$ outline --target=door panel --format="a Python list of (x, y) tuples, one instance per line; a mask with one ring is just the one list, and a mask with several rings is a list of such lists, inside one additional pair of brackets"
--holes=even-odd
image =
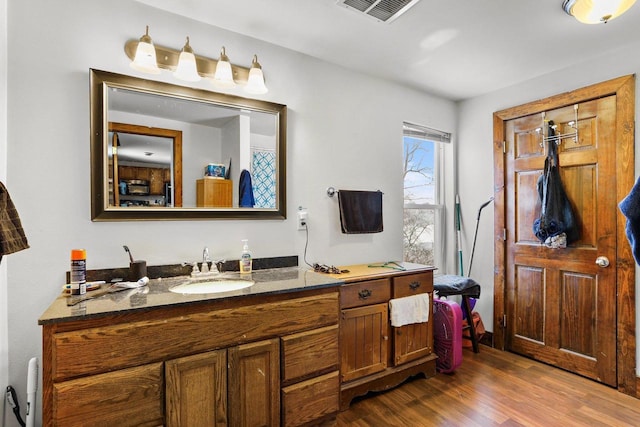
[[(507, 213), (506, 296), (507, 324), (505, 340), (506, 348), (611, 385), (616, 385), (616, 203), (615, 135), (616, 125), (616, 96), (611, 96), (578, 104), (577, 139), (574, 135), (576, 110), (573, 105), (546, 112), (545, 116), (534, 114), (504, 122), (507, 147), (505, 162), (505, 192)], [(560, 141), (558, 148), (563, 185), (576, 215), (581, 232), (580, 239), (565, 249), (550, 249), (541, 244), (533, 233), (532, 224), (540, 214), (540, 202), (536, 186), (538, 178), (542, 173), (547, 150), (540, 129), (546, 127), (544, 120), (553, 120), (557, 126), (556, 133), (568, 136)], [(594, 260), (599, 256), (606, 256), (612, 263), (608, 268), (598, 267)]]

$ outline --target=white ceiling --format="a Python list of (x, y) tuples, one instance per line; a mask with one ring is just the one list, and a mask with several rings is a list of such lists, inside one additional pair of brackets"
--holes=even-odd
[(454, 100), (466, 99), (519, 83), (582, 62), (616, 46), (640, 40), (640, 5), (635, 5), (624, 15), (605, 24), (593, 25), (581, 24), (562, 10), (562, 0), (422, 0), (391, 23), (381, 23), (337, 4), (335, 0), (137, 0), (142, 3), (275, 44), (359, 71), (387, 79)]

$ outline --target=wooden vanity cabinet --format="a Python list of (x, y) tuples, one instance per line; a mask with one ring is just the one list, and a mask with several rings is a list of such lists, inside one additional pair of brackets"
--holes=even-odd
[[(435, 361), (437, 357), (433, 352), (433, 342), (432, 305), (428, 322), (408, 325), (396, 328), (390, 325), (389, 314), (389, 300), (428, 292), (432, 298), (433, 286), (433, 272), (428, 270), (414, 273), (404, 272), (388, 272), (377, 275), (382, 277), (370, 279), (365, 275), (345, 279), (346, 283), (340, 290), (340, 322), (341, 362), (340, 411), (348, 408), (352, 399), (371, 391), (382, 391), (396, 386), (410, 377), (422, 373), (428, 378), (435, 375)], [(348, 266), (344, 269), (359, 271), (358, 266)]]
[(119, 313), (102, 317), (43, 324), (43, 426), (110, 426), (279, 425), (294, 426), (318, 423), (334, 419), (339, 408), (338, 343), (339, 298), (334, 287), (289, 294), (240, 298), (233, 300)]

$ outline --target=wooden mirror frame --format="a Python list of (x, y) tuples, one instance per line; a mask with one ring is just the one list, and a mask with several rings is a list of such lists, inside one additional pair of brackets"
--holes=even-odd
[[(177, 130), (142, 126), (113, 122), (109, 122), (108, 125), (109, 132), (133, 134), (138, 135), (167, 138), (172, 140), (172, 152), (173, 184), (173, 207), (182, 207), (182, 132)], [(114, 181), (114, 192), (117, 192), (115, 179)], [(119, 165), (114, 164), (114, 168)]]
[[(97, 70), (90, 69), (90, 114), (91, 144), (91, 221), (171, 220), (218, 219), (265, 219), (269, 220), (286, 218), (286, 123), (287, 109), (286, 105), (236, 96), (149, 80)], [(272, 209), (262, 208), (239, 208), (129, 207), (109, 206), (108, 161), (108, 132), (109, 120), (107, 112), (108, 106), (108, 91), (112, 88), (119, 88), (123, 89), (240, 109), (244, 109), (272, 114), (276, 117), (276, 207)]]

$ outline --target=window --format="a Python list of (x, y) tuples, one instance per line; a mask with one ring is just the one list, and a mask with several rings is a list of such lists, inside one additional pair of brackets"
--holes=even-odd
[(443, 237), (444, 212), (442, 168), (443, 150), (442, 143), (448, 143), (451, 139), (451, 134), (421, 126), (404, 122), (403, 127), (404, 191), (404, 212), (403, 235), (404, 261), (435, 266), (441, 268), (445, 265), (444, 253), (442, 241)]

